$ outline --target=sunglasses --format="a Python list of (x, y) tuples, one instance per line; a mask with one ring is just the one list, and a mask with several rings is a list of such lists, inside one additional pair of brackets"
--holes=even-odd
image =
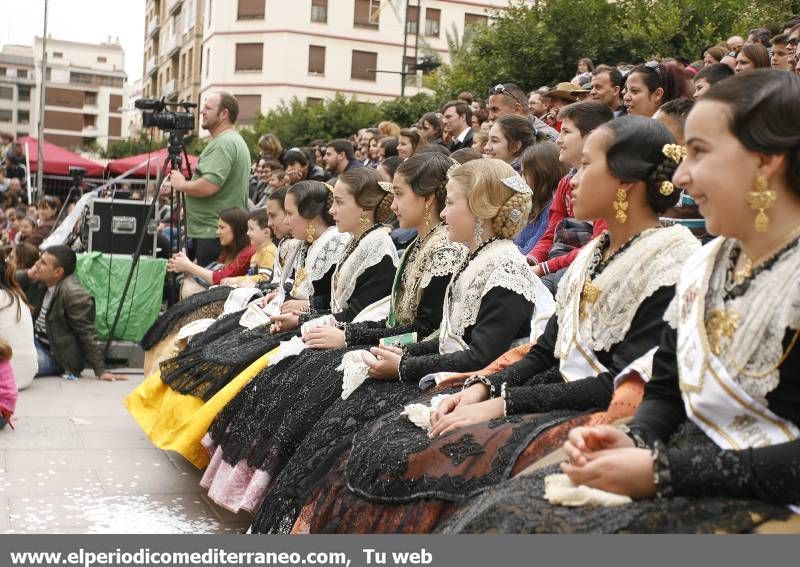
[(522, 101), (505, 87), (503, 84), (499, 84), (490, 89), (490, 95), (503, 94), (509, 96), (524, 107), (527, 107), (527, 101), (525, 102)]
[(656, 61), (652, 60), (645, 63), (644, 66), (649, 69), (655, 72), (658, 77), (660, 82), (663, 82), (663, 79), (660, 64)]

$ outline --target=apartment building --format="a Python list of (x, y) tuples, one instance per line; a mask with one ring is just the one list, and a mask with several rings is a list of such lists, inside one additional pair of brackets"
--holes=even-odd
[(8, 132), (16, 137), (29, 135), (33, 130), (34, 109), (37, 98), (36, 93), (34, 60), (30, 47), (11, 45), (5, 45), (0, 53), (0, 132)]
[(416, 57), (428, 52), (436, 53), (443, 62), (448, 58), (446, 32), (462, 35), (466, 26), (487, 20), (492, 10), (508, 7), (508, 0), (196, 0), (203, 3), (202, 40), (201, 93), (216, 90), (226, 90), (237, 96), (241, 106), (240, 123), (251, 121), (258, 110), (264, 111), (294, 97), (307, 101), (319, 101), (339, 93), (374, 102), (396, 98), (402, 93), (401, 81), (406, 80), (405, 95), (412, 95), (421, 88), (415, 68)]
[[(68, 149), (89, 149), (95, 146), (106, 148), (109, 142), (127, 137), (127, 132), (123, 129), (122, 114), (125, 104), (125, 85), (127, 78), (124, 68), (124, 51), (117, 39), (97, 44), (60, 40), (48, 37), (47, 42), (48, 59), (47, 64), (44, 116), (44, 136), (46, 140)], [(37, 36), (32, 49), (41, 74), (42, 40)]]
[[(84, 150), (107, 146), (110, 141), (128, 137), (127, 127), (122, 123), (122, 114), (126, 101), (125, 89), (124, 52), (118, 41), (93, 44), (47, 38), (48, 61), (47, 65), (44, 116), (44, 140), (71, 150)], [(0, 131), (8, 131), (17, 136), (27, 135), (38, 136), (39, 94), (42, 72), (42, 38), (36, 37), (33, 46), (5, 45), (0, 53)]]
[(159, 98), (164, 97), (171, 101), (198, 101), (200, 89), (200, 64), (202, 37), (203, 0), (146, 0), (144, 71), (142, 95), (147, 98)]

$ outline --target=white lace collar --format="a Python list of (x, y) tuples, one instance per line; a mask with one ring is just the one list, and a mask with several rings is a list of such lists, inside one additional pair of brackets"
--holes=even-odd
[[(787, 251), (769, 268), (755, 275), (743, 295), (724, 301), (725, 288), (731, 252), (738, 244), (735, 240), (718, 238), (707, 245), (703, 252), (709, 255), (707, 262), (713, 263), (705, 294), (705, 321), (712, 311), (726, 311), (739, 317), (732, 337), (723, 338), (723, 349), (718, 358), (736, 382), (752, 397), (765, 403), (765, 396), (779, 385), (780, 378), (779, 363), (784, 353), (783, 342), (787, 329), (800, 330), (800, 245)], [(668, 320), (672, 326), (676, 325), (678, 312), (677, 302), (673, 302), (668, 311)]]
[(392, 297), (393, 303), (394, 321), (401, 323), (410, 323), (416, 318), (417, 310), (426, 289), (434, 277), (451, 276), (463, 262), (467, 255), (467, 247), (449, 240), (445, 225), (438, 225), (420, 242), (419, 237), (412, 242), (405, 252), (401, 266), (396, 277)]
[(676, 225), (668, 228), (651, 229), (644, 232), (626, 249), (617, 254), (591, 283), (599, 290), (595, 301), (584, 305), (584, 314), (580, 317), (581, 297), (587, 278), (586, 270), (595, 251), (602, 241), (602, 237), (597, 237), (583, 247), (560, 282), (556, 296), (556, 312), (559, 323), (559, 331), (555, 347), (555, 356), (561, 359), (566, 356), (573, 341), (565, 330), (573, 326), (564, 324), (564, 317), (577, 318), (580, 337), (594, 352), (607, 351), (623, 340), (641, 303), (662, 287), (675, 285), (685, 261), (701, 246), (696, 238), (684, 226)]
[[(349, 233), (340, 233), (335, 226), (327, 229), (312, 243), (308, 247), (305, 255), (299, 254), (298, 258), (304, 258), (302, 266), (295, 272), (295, 281), (302, 280), (295, 287), (292, 294), (295, 298), (304, 299), (310, 298), (314, 293), (313, 283), (321, 279), (341, 257), (351, 237)], [(301, 270), (305, 271), (304, 278), (297, 277)]]
[(346, 309), (358, 278), (368, 269), (380, 263), (388, 255), (396, 268), (398, 261), (396, 249), (389, 235), (383, 227), (379, 227), (368, 232), (356, 243), (355, 248), (342, 262), (337, 264), (332, 282), (331, 308), (334, 313), (338, 313)]
[(517, 247), (511, 240), (501, 239), (488, 243), (471, 258), (466, 268), (455, 276), (448, 287), (446, 297), (445, 324), (449, 324), (449, 332), (463, 338), (466, 329), (476, 323), (483, 297), (494, 288), (501, 287), (522, 296), (530, 302), (535, 303), (535, 276)]

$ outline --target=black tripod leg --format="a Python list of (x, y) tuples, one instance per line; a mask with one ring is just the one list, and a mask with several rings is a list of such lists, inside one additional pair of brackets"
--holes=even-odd
[[(133, 255), (130, 269), (122, 292), (113, 323), (110, 329), (103, 352), (104, 356), (107, 357), (121, 314), (128, 291), (141, 255), (141, 251), (148, 232), (147, 227), (150, 219), (154, 218), (161, 186), (163, 182), (169, 164), (166, 160), (159, 174), (157, 182), (158, 189), (153, 196), (145, 217), (136, 248)], [(131, 301), (133, 304), (133, 297)]]

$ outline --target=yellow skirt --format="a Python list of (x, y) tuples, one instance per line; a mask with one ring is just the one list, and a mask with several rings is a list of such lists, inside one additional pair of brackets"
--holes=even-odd
[(178, 393), (162, 382), (160, 372), (156, 372), (145, 380), (125, 398), (124, 402), (130, 413), (151, 440), (158, 448), (177, 452), (198, 468), (202, 469), (208, 465), (209, 456), (201, 441), (214, 419), (225, 406), (252, 378), (269, 365), (270, 358), (277, 348), (256, 360), (208, 401), (189, 395)]

